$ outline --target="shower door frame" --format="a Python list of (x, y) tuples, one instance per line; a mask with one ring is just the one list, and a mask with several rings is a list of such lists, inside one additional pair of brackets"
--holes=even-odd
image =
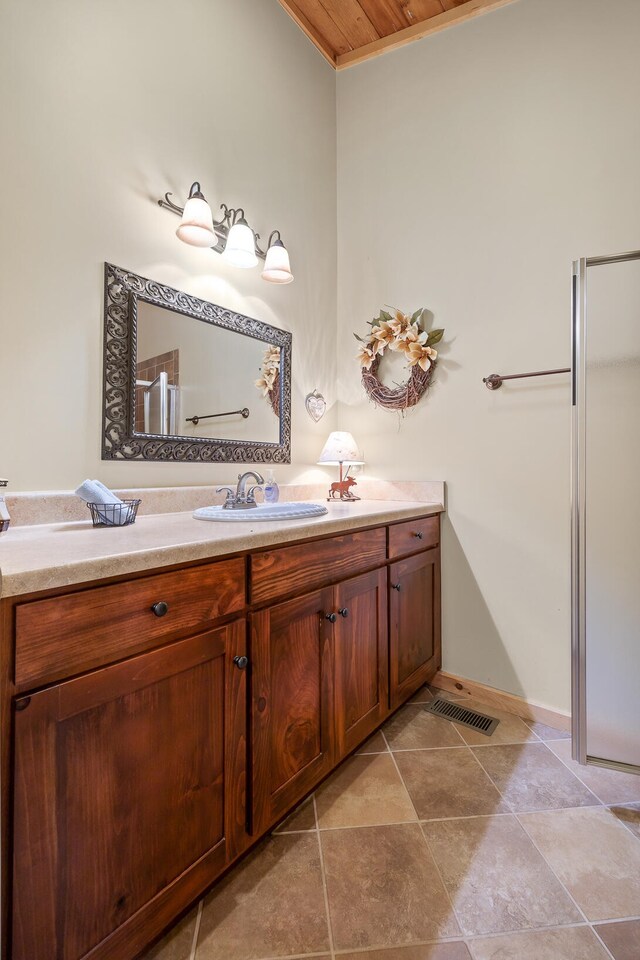
[(582, 765), (590, 764), (640, 775), (640, 766), (589, 755), (587, 751), (587, 710), (586, 657), (587, 653), (586, 620), (586, 361), (587, 315), (587, 269), (596, 266), (640, 260), (640, 249), (615, 255), (584, 258), (574, 261), (572, 275), (572, 449), (571, 510), (572, 670), (572, 758)]

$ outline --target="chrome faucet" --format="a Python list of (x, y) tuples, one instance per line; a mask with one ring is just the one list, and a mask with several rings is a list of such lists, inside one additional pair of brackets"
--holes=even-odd
[[(10, 516), (6, 504), (4, 496), (0, 494), (0, 534), (9, 528), (10, 522)], [(5, 479), (0, 479), (0, 488), (6, 487), (9, 481)]]
[[(248, 509), (257, 507), (258, 505), (255, 499), (254, 492), (258, 487), (264, 483), (263, 477), (259, 474), (253, 471), (248, 471), (238, 476), (238, 481), (236, 490), (228, 486), (224, 486), (217, 488), (216, 492), (226, 491), (226, 499), (222, 509)], [(255, 479), (256, 483), (249, 488), (248, 493), (246, 490), (246, 483), (249, 478)]]

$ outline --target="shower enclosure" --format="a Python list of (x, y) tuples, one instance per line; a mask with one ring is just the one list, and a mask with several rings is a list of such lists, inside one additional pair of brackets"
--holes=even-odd
[(164, 435), (176, 435), (177, 429), (179, 387), (169, 383), (167, 372), (162, 372), (152, 381), (136, 379), (136, 387), (142, 387), (144, 434)]
[(577, 761), (640, 773), (640, 251), (611, 256), (586, 258), (574, 262), (572, 310), (573, 370), (572, 387), (573, 421), (572, 533), (573, 753)]

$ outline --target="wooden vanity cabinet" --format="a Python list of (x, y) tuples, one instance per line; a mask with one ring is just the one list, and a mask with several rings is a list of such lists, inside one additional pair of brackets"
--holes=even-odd
[(231, 864), (286, 815), (440, 667), (439, 517), (431, 516), (290, 545), (110, 583), (0, 603), (3, 662), (12, 664), (3, 699), (3, 713), (11, 718), (3, 730), (3, 757), (13, 756), (13, 768), (3, 785), (3, 811), (9, 810), (11, 789), (13, 870), (11, 949), (2, 948), (1, 960), (133, 960)]
[(251, 718), (252, 834), (259, 835), (279, 820), (326, 776), (340, 759), (357, 747), (388, 715), (387, 569), (382, 568), (324, 589), (269, 607), (251, 615), (252, 687)]
[(246, 674), (233, 660), (246, 654), (246, 622), (240, 620), (23, 697), (15, 701), (14, 845), (12, 960), (67, 960), (133, 957), (208, 885), (245, 846)]
[(251, 717), (252, 835), (259, 835), (280, 819), (333, 768), (336, 762), (333, 729), (334, 697), (333, 670), (333, 633), (331, 620), (333, 589), (327, 588), (270, 607), (251, 616), (251, 686), (252, 690)]
[(389, 592), (390, 596), (389, 617), (390, 706), (394, 711), (422, 685), (433, 677), (440, 664), (440, 558), (438, 549), (431, 549), (391, 564), (389, 568)]
[(333, 626), (333, 638), (335, 665), (335, 733), (337, 758), (341, 759), (363, 742), (383, 721), (389, 713), (389, 655), (387, 613), (387, 569), (382, 568), (338, 584), (335, 589), (334, 610), (337, 614), (337, 620)]

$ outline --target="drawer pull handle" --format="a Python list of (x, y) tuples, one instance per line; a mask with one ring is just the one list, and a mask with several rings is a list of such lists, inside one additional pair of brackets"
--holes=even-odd
[(336, 613), (331, 612), (333, 613), (326, 614), (325, 617), (329, 622), (334, 623), (337, 621), (337, 617)]
[(399, 591), (401, 590), (401, 584), (399, 583), (395, 584), (392, 584), (392, 589)]
[(349, 613), (348, 608), (340, 608), (338, 612), (343, 618), (347, 618)]
[(167, 613), (169, 608), (167, 603), (163, 601), (158, 601), (151, 606), (151, 609), (155, 616), (160, 617), (164, 617)]
[(233, 659), (233, 663), (235, 664), (238, 669), (243, 670), (247, 668), (249, 662), (246, 656), (235, 655)]
[(414, 533), (414, 537), (420, 540), (422, 540), (424, 536), (422, 532), (418, 531)]

